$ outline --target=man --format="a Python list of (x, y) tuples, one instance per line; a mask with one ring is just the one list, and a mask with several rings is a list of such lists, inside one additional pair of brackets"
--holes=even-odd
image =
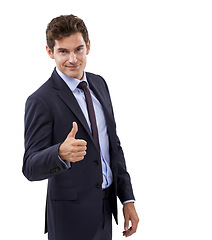
[(86, 64), (86, 58), (90, 50), (90, 42), (87, 29), (83, 21), (74, 15), (66, 15), (55, 18), (49, 23), (46, 31), (47, 43), (46, 49), (49, 56), (55, 60), (56, 66), (49, 80), (45, 83), (27, 99), (25, 113), (25, 151), (23, 167), (23, 174), (31, 181), (48, 179), (45, 234), (47, 232), (50, 240), (112, 240), (112, 213), (117, 223), (117, 195), (123, 204), (123, 211), (125, 220), (123, 235), (127, 237), (136, 232), (137, 226), (139, 220), (134, 205), (134, 197), (129, 175), (126, 169), (124, 155), (117, 136), (115, 122), (109, 93), (106, 83), (102, 77), (84, 71)]

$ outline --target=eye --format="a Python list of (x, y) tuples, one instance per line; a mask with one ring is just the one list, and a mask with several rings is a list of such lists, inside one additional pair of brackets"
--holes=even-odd
[(66, 54), (67, 52), (67, 50), (60, 50), (59, 53), (62, 54)]
[(79, 52), (83, 50), (83, 47), (78, 47), (76, 50), (76, 52)]

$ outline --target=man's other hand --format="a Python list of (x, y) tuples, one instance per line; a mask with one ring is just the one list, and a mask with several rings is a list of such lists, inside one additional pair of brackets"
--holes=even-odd
[[(135, 209), (134, 203), (133, 202), (129, 202), (129, 203), (124, 204), (123, 209), (124, 218), (125, 220), (124, 225), (124, 229), (123, 236), (128, 237), (135, 233), (136, 232), (139, 220), (137, 213)], [(131, 221), (132, 226), (130, 228), (129, 225), (129, 221)]]

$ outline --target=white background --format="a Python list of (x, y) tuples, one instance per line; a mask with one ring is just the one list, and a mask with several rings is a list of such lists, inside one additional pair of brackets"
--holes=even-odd
[[(0, 4), (0, 40), (1, 92), (0, 96), (1, 122), (1, 166), (0, 179), (1, 193), (0, 201), (1, 239), (44, 240), (48, 238), (43, 234), (44, 224), (44, 215), (47, 181), (29, 183), (21, 173), (24, 148), (24, 106), (27, 97), (49, 78), (54, 66), (54, 61), (49, 58), (45, 51), (45, 31), (47, 23), (55, 16), (72, 13), (82, 18), (85, 22), (89, 31), (91, 43), (91, 51), (88, 57), (87, 71), (100, 74), (106, 79), (111, 92), (119, 134), (136, 196), (136, 206), (140, 219), (140, 223), (137, 233), (130, 239), (143, 240), (203, 240), (212, 240), (212, 155), (211, 151), (212, 137), (212, 114), (211, 110), (212, 96), (212, 30), (212, 14), (211, 0), (148, 0), (140, 1), (110, 0), (104, 1), (96, 0), (25, 1), (7, 1)], [(121, 204), (119, 207), (120, 226), (114, 226), (114, 240), (122, 239), (123, 221)]]

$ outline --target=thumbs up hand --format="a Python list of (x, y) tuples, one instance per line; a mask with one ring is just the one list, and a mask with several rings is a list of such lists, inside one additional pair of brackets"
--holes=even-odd
[(59, 150), (59, 155), (62, 160), (66, 160), (71, 162), (75, 162), (83, 160), (85, 155), (86, 155), (87, 143), (85, 140), (79, 139), (75, 139), (76, 134), (78, 130), (78, 126), (76, 122), (73, 122), (73, 126), (71, 131), (68, 135), (64, 142), (60, 145)]

